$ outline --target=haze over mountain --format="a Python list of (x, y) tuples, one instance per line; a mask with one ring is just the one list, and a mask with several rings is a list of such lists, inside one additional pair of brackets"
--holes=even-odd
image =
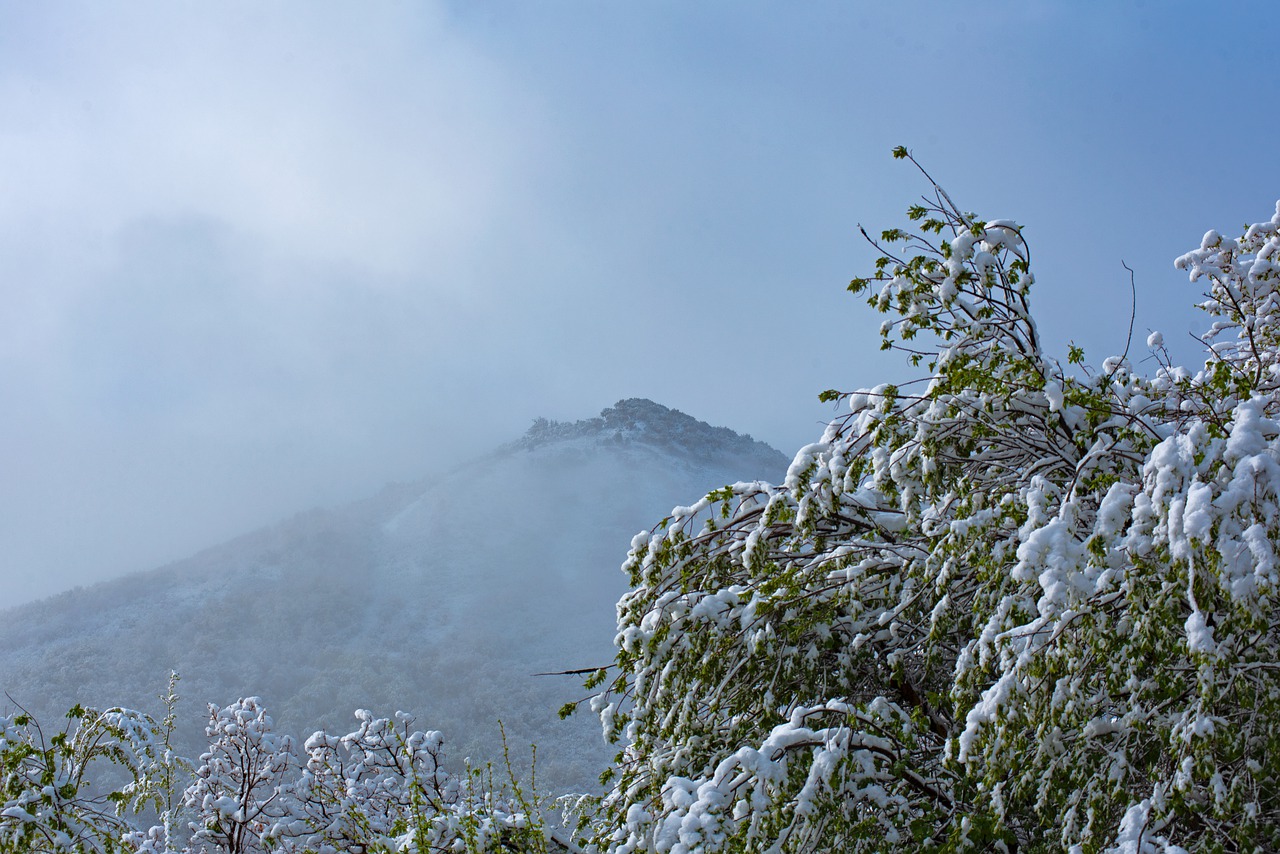
[(304, 735), (319, 727), (346, 732), (357, 707), (385, 714), (401, 709), (417, 714), (419, 726), (443, 730), (454, 757), (497, 757), (499, 718), (518, 757), (531, 741), (539, 745), (538, 776), (548, 790), (588, 787), (612, 751), (603, 744), (596, 719), (587, 712), (561, 723), (555, 715), (560, 705), (583, 695), (578, 678), (532, 674), (604, 665), (611, 661), (615, 603), (627, 584), (619, 569), (632, 535), (711, 489), (741, 480), (782, 478), (788, 460), (769, 446), (646, 400), (630, 399), (604, 410), (598, 418), (569, 423), (538, 420), (521, 439), (443, 474), (386, 488), (375, 496), (346, 506), (306, 512), (161, 568), (73, 591), (3, 612), (0, 622), (0, 685), (15, 701), (53, 722), (72, 704), (125, 705), (155, 712), (169, 670), (180, 672), (182, 747), (195, 754), (208, 702), (224, 705), (242, 696), (262, 696), (281, 731)]

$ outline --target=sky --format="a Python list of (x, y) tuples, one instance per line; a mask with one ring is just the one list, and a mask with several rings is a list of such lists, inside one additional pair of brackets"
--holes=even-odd
[(1280, 126), (1270, 85), (1280, 67), (1267, 4), (1038, 0), (960, 3), (572, 2), (166, 2), (37, 4), (0, 0), (0, 607), (168, 562), (310, 507), (337, 504), (449, 468), (519, 436), (537, 416), (576, 421), (626, 397), (646, 397), (791, 452), (817, 437), (835, 410), (816, 395), (910, 377), (897, 356), (878, 352), (878, 317), (844, 286), (870, 270), (876, 254), (857, 234), (896, 226), (929, 185), (890, 149), (905, 144), (963, 208), (1024, 224), (1038, 281), (1032, 302), (1050, 352), (1077, 342), (1092, 365), (1125, 349), (1132, 297), (1123, 261), (1136, 271), (1135, 357), (1142, 358), (1147, 330), (1160, 329), (1182, 361), (1195, 362), (1198, 288), (1171, 264), (1211, 227), (1228, 233), (1272, 215), (1280, 186), (1273, 162)]

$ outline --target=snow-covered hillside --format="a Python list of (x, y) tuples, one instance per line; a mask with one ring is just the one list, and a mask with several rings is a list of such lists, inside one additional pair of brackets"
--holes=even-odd
[(401, 708), (416, 713), (421, 726), (444, 730), (453, 757), (489, 758), (497, 754), (499, 718), (517, 757), (526, 757), (529, 742), (539, 744), (538, 776), (547, 789), (586, 787), (610, 756), (589, 713), (562, 723), (555, 710), (582, 695), (579, 679), (532, 674), (604, 665), (611, 660), (615, 602), (626, 586), (619, 567), (634, 532), (652, 526), (675, 505), (689, 503), (710, 489), (743, 479), (781, 479), (787, 460), (770, 447), (645, 400), (622, 401), (596, 418), (569, 424), (539, 420), (522, 439), (442, 475), (388, 488), (369, 499), (338, 509), (313, 510), (167, 566), (0, 613), (0, 688), (45, 719), (54, 720), (71, 704), (128, 705), (155, 712), (169, 670), (180, 672), (185, 743), (195, 749), (208, 701), (224, 705), (242, 696), (261, 695), (281, 730), (302, 734), (321, 727), (345, 732), (358, 706), (386, 714)]

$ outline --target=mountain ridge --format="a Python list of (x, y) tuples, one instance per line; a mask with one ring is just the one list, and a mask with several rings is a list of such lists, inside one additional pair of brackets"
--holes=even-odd
[(559, 421), (539, 416), (520, 438), (501, 444), (488, 455), (464, 460), (442, 471), (407, 481), (391, 481), (368, 496), (325, 506), (313, 506), (200, 549), (187, 556), (152, 567), (133, 570), (116, 577), (69, 588), (32, 601), (10, 606), (0, 605), (0, 613), (36, 608), (40, 605), (87, 594), (121, 579), (160, 573), (239, 544), (255, 541), (310, 519), (326, 518), (333, 513), (366, 510), (376, 515), (378, 507), (401, 498), (413, 496), (415, 491), (495, 455), (532, 450), (587, 439), (620, 447), (635, 444), (669, 450), (694, 460), (701, 454), (726, 454), (772, 462), (784, 471), (789, 460), (772, 446), (726, 427), (718, 427), (645, 398), (626, 398), (602, 410), (599, 416), (573, 421)]
[(150, 711), (170, 669), (182, 674), (186, 750), (198, 748), (205, 701), (224, 706), (242, 696), (262, 696), (281, 729), (297, 735), (348, 726), (355, 708), (410, 711), (467, 755), (500, 756), (496, 722), (501, 718), (513, 745), (539, 743), (539, 778), (562, 790), (587, 787), (611, 754), (590, 717), (561, 724), (554, 711), (581, 694), (578, 680), (531, 677), (533, 673), (599, 666), (613, 659), (614, 605), (627, 586), (619, 568), (634, 532), (652, 525), (673, 507), (737, 480), (782, 477), (788, 460), (766, 445), (649, 401), (632, 398), (579, 423), (537, 422), (524, 437), (436, 475), (387, 486), (373, 495), (344, 505), (304, 511), (169, 564), (8, 609), (0, 623), (0, 687), (39, 715), (56, 719), (71, 705), (125, 705)]

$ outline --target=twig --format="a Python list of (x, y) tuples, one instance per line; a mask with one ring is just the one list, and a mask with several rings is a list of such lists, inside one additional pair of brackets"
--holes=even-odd
[(1126, 360), (1131, 346), (1134, 323), (1136, 315), (1136, 287), (1134, 279), (1134, 271), (1122, 260), (1122, 266), (1130, 273), (1131, 295), (1131, 313), (1125, 350), (1120, 359), (1113, 368), (1106, 380), (1109, 382)]

